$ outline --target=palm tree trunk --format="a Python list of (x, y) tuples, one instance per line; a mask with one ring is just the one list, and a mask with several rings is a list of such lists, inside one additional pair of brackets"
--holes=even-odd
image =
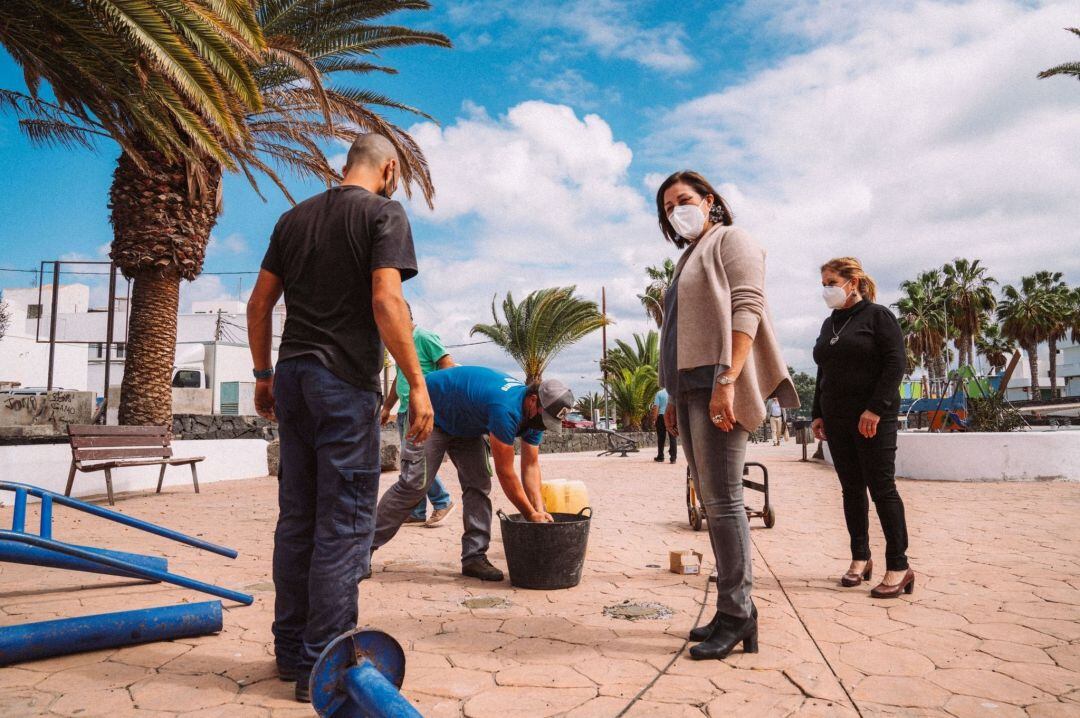
[(196, 172), (182, 160), (168, 160), (147, 142), (142, 152), (150, 168), (146, 173), (125, 153), (120, 155), (110, 190), (110, 206), (114, 237), (110, 254), (125, 276), (134, 280), (130, 309), (127, 354), (119, 411), (120, 424), (171, 425), (171, 374), (174, 363), (180, 279), (194, 279), (201, 271), (209, 236), (217, 218), (221, 168), (211, 161), (197, 173), (202, 181), (197, 187), (192, 180)]
[(149, 270), (143, 270), (134, 276), (130, 311), (127, 350), (119, 410), (119, 423), (123, 425), (171, 425), (172, 417), (171, 373), (174, 364), (179, 294), (179, 279), (175, 270), (162, 274)]
[(1050, 388), (1050, 395), (1052, 399), (1056, 396), (1057, 388), (1057, 339), (1052, 336), (1047, 339), (1049, 354), (1049, 363), (1048, 372)]
[(1029, 344), (1024, 346), (1024, 349), (1028, 355), (1030, 376), (1030, 383), (1031, 399), (1036, 400), (1041, 398), (1038, 371), (1038, 365), (1037, 344)]

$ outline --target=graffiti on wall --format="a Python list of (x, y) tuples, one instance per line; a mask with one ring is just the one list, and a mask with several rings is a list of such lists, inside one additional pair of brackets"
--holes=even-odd
[(89, 423), (91, 417), (93, 404), (93, 394), (89, 392), (77, 392), (63, 391), (46, 394), (22, 396), (8, 396), (0, 400), (0, 425), (21, 426), (49, 425), (59, 429), (71, 423)]

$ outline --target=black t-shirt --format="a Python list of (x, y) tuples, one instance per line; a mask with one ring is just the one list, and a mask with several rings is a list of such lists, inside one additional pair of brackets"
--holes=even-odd
[(305, 355), (315, 356), (339, 378), (365, 390), (380, 391), (379, 376), (384, 364), (384, 350), (372, 310), (372, 272), (381, 268), (398, 268), (404, 281), (418, 274), (410, 225), (403, 207), (397, 202), (372, 193), (363, 188), (351, 185), (332, 188), (303, 202), (282, 215), (275, 228), (261, 267), (283, 280), (286, 318), (278, 360)]
[(812, 412), (812, 417), (852, 417), (869, 410), (885, 419), (896, 418), (899, 406), (899, 387), (906, 370), (906, 354), (903, 334), (895, 315), (886, 307), (864, 299), (851, 307), (835, 311), (825, 320), (813, 351), (813, 357), (818, 366), (817, 384)]

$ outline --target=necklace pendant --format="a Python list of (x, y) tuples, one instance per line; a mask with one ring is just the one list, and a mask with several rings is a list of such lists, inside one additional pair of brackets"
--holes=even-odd
[(833, 336), (829, 341), (829, 345), (834, 345), (838, 343), (839, 337), (837, 336)]

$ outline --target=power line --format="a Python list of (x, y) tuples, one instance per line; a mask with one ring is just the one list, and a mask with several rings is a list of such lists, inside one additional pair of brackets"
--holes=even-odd
[[(260, 271), (239, 271), (215, 272), (203, 271), (200, 275), (226, 276), (247, 275), (258, 275)], [(89, 272), (61, 270), (60, 275), (83, 276), (108, 276), (109, 272)], [(33, 269), (4, 268), (0, 267), (0, 272), (39, 274), (39, 270)], [(73, 261), (72, 264), (79, 264)]]

